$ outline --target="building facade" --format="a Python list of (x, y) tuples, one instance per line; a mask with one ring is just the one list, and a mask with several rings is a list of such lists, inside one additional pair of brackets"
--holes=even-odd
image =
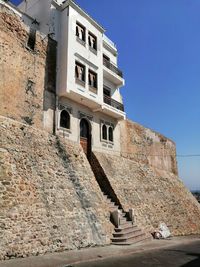
[(56, 111), (53, 119), (52, 112), (45, 111), (44, 116), (44, 128), (51, 129), (54, 123), (56, 134), (61, 135), (75, 142), (81, 143), (86, 153), (90, 153), (91, 149), (101, 151), (113, 152), (119, 154), (121, 150), (120, 147), (120, 134), (119, 121), (124, 120), (126, 116), (121, 94), (120, 89), (124, 84), (123, 73), (118, 69), (117, 62), (117, 50), (115, 44), (104, 35), (105, 30), (73, 1), (37, 1), (31, 0), (23, 1), (19, 6), (20, 10), (32, 17), (37, 23), (38, 31), (56, 41), (57, 45), (56, 66)]
[[(200, 206), (178, 177), (175, 143), (162, 135), (131, 121), (126, 120), (119, 89), (124, 83), (121, 72), (117, 69), (117, 51), (115, 45), (105, 37), (103, 29), (72, 1), (68, 1), (62, 4), (57, 1), (24, 1), (18, 9), (10, 3), (0, 0), (0, 162), (0, 204), (1, 208), (0, 225), (0, 260), (82, 248), (113, 243), (129, 244), (149, 239), (150, 233), (154, 232), (160, 222), (165, 222), (173, 235), (188, 235), (200, 233)], [(89, 162), (81, 148), (80, 141), (88, 157), (92, 148), (93, 154)], [(113, 210), (115, 215), (123, 211), (114, 225), (112, 218)]]

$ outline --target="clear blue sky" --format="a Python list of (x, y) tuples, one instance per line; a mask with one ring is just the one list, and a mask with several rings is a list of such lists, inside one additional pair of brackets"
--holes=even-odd
[[(157, 131), (174, 140), (177, 146), (177, 154), (200, 154), (200, 0), (125, 0), (121, 1), (117, 0), (100, 0), (102, 1), (81, 0), (75, 1), (92, 16), (96, 20), (107, 29), (107, 34), (117, 45), (119, 52), (119, 66), (123, 70), (126, 82), (126, 86), (121, 89), (128, 118), (141, 124)], [(182, 158), (178, 157), (179, 175), (186, 185), (191, 189), (200, 189), (200, 157)], [(15, 3), (22, 1), (11, 1)]]

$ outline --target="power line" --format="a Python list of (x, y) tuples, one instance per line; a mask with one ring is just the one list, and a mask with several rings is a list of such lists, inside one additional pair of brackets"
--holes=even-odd
[[(155, 157), (180, 157), (184, 158), (195, 157), (200, 157), (200, 154), (154, 154), (142, 153), (126, 152), (122, 150), (121, 151), (119, 150), (112, 150), (114, 151), (112, 152), (120, 153), (122, 155), (127, 155), (138, 156)], [(109, 150), (105, 148), (100, 148), (107, 151), (113, 151), (111, 150)]]
[(176, 157), (200, 157), (200, 154), (187, 154), (189, 155), (185, 154), (187, 155), (176, 155)]
[(156, 154), (140, 153), (134, 153), (121, 151), (122, 154), (126, 154), (139, 156), (156, 157), (169, 157), (167, 156), (171, 157), (169, 156), (178, 157), (200, 157), (200, 154)]

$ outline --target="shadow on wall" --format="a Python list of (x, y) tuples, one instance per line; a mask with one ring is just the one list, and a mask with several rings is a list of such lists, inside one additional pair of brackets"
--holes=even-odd
[(96, 179), (103, 193), (104, 193), (109, 196), (112, 200), (114, 202), (122, 209), (122, 206), (110, 183), (109, 180), (106, 175), (103, 169), (94, 153), (92, 151), (91, 156), (91, 158), (89, 162), (90, 162), (91, 167)]
[[(92, 205), (91, 201), (88, 198), (86, 192), (87, 194), (86, 187), (85, 189), (82, 183), (81, 183), (79, 175), (78, 176), (75, 170), (74, 172), (74, 167), (69, 174), (68, 178), (71, 182), (73, 186), (81, 205), (81, 208), (85, 211), (86, 217), (94, 238), (96, 239), (94, 240), (100, 240), (103, 238), (102, 237), (97, 226), (98, 219), (95, 213), (92, 208), (91, 210)], [(70, 158), (66, 151), (66, 149), (64, 145), (60, 140), (58, 136), (56, 138), (56, 146), (58, 153), (58, 155), (62, 161), (62, 164), (64, 168), (68, 171), (70, 170), (70, 165), (74, 163), (70, 162)]]
[(56, 58), (57, 52), (57, 42), (50, 37), (49, 35), (48, 37), (47, 52), (46, 58), (45, 71), (45, 80), (44, 84), (45, 86), (43, 96), (43, 111), (46, 112), (45, 123), (49, 129), (49, 131), (51, 127), (52, 132), (55, 133), (55, 120), (56, 100), (56, 66), (57, 56)]

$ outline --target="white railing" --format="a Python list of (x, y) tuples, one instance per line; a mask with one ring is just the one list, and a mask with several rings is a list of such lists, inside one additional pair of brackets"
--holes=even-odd
[(103, 40), (108, 43), (108, 44), (116, 49), (116, 47), (115, 43), (108, 38), (104, 33), (103, 36)]

